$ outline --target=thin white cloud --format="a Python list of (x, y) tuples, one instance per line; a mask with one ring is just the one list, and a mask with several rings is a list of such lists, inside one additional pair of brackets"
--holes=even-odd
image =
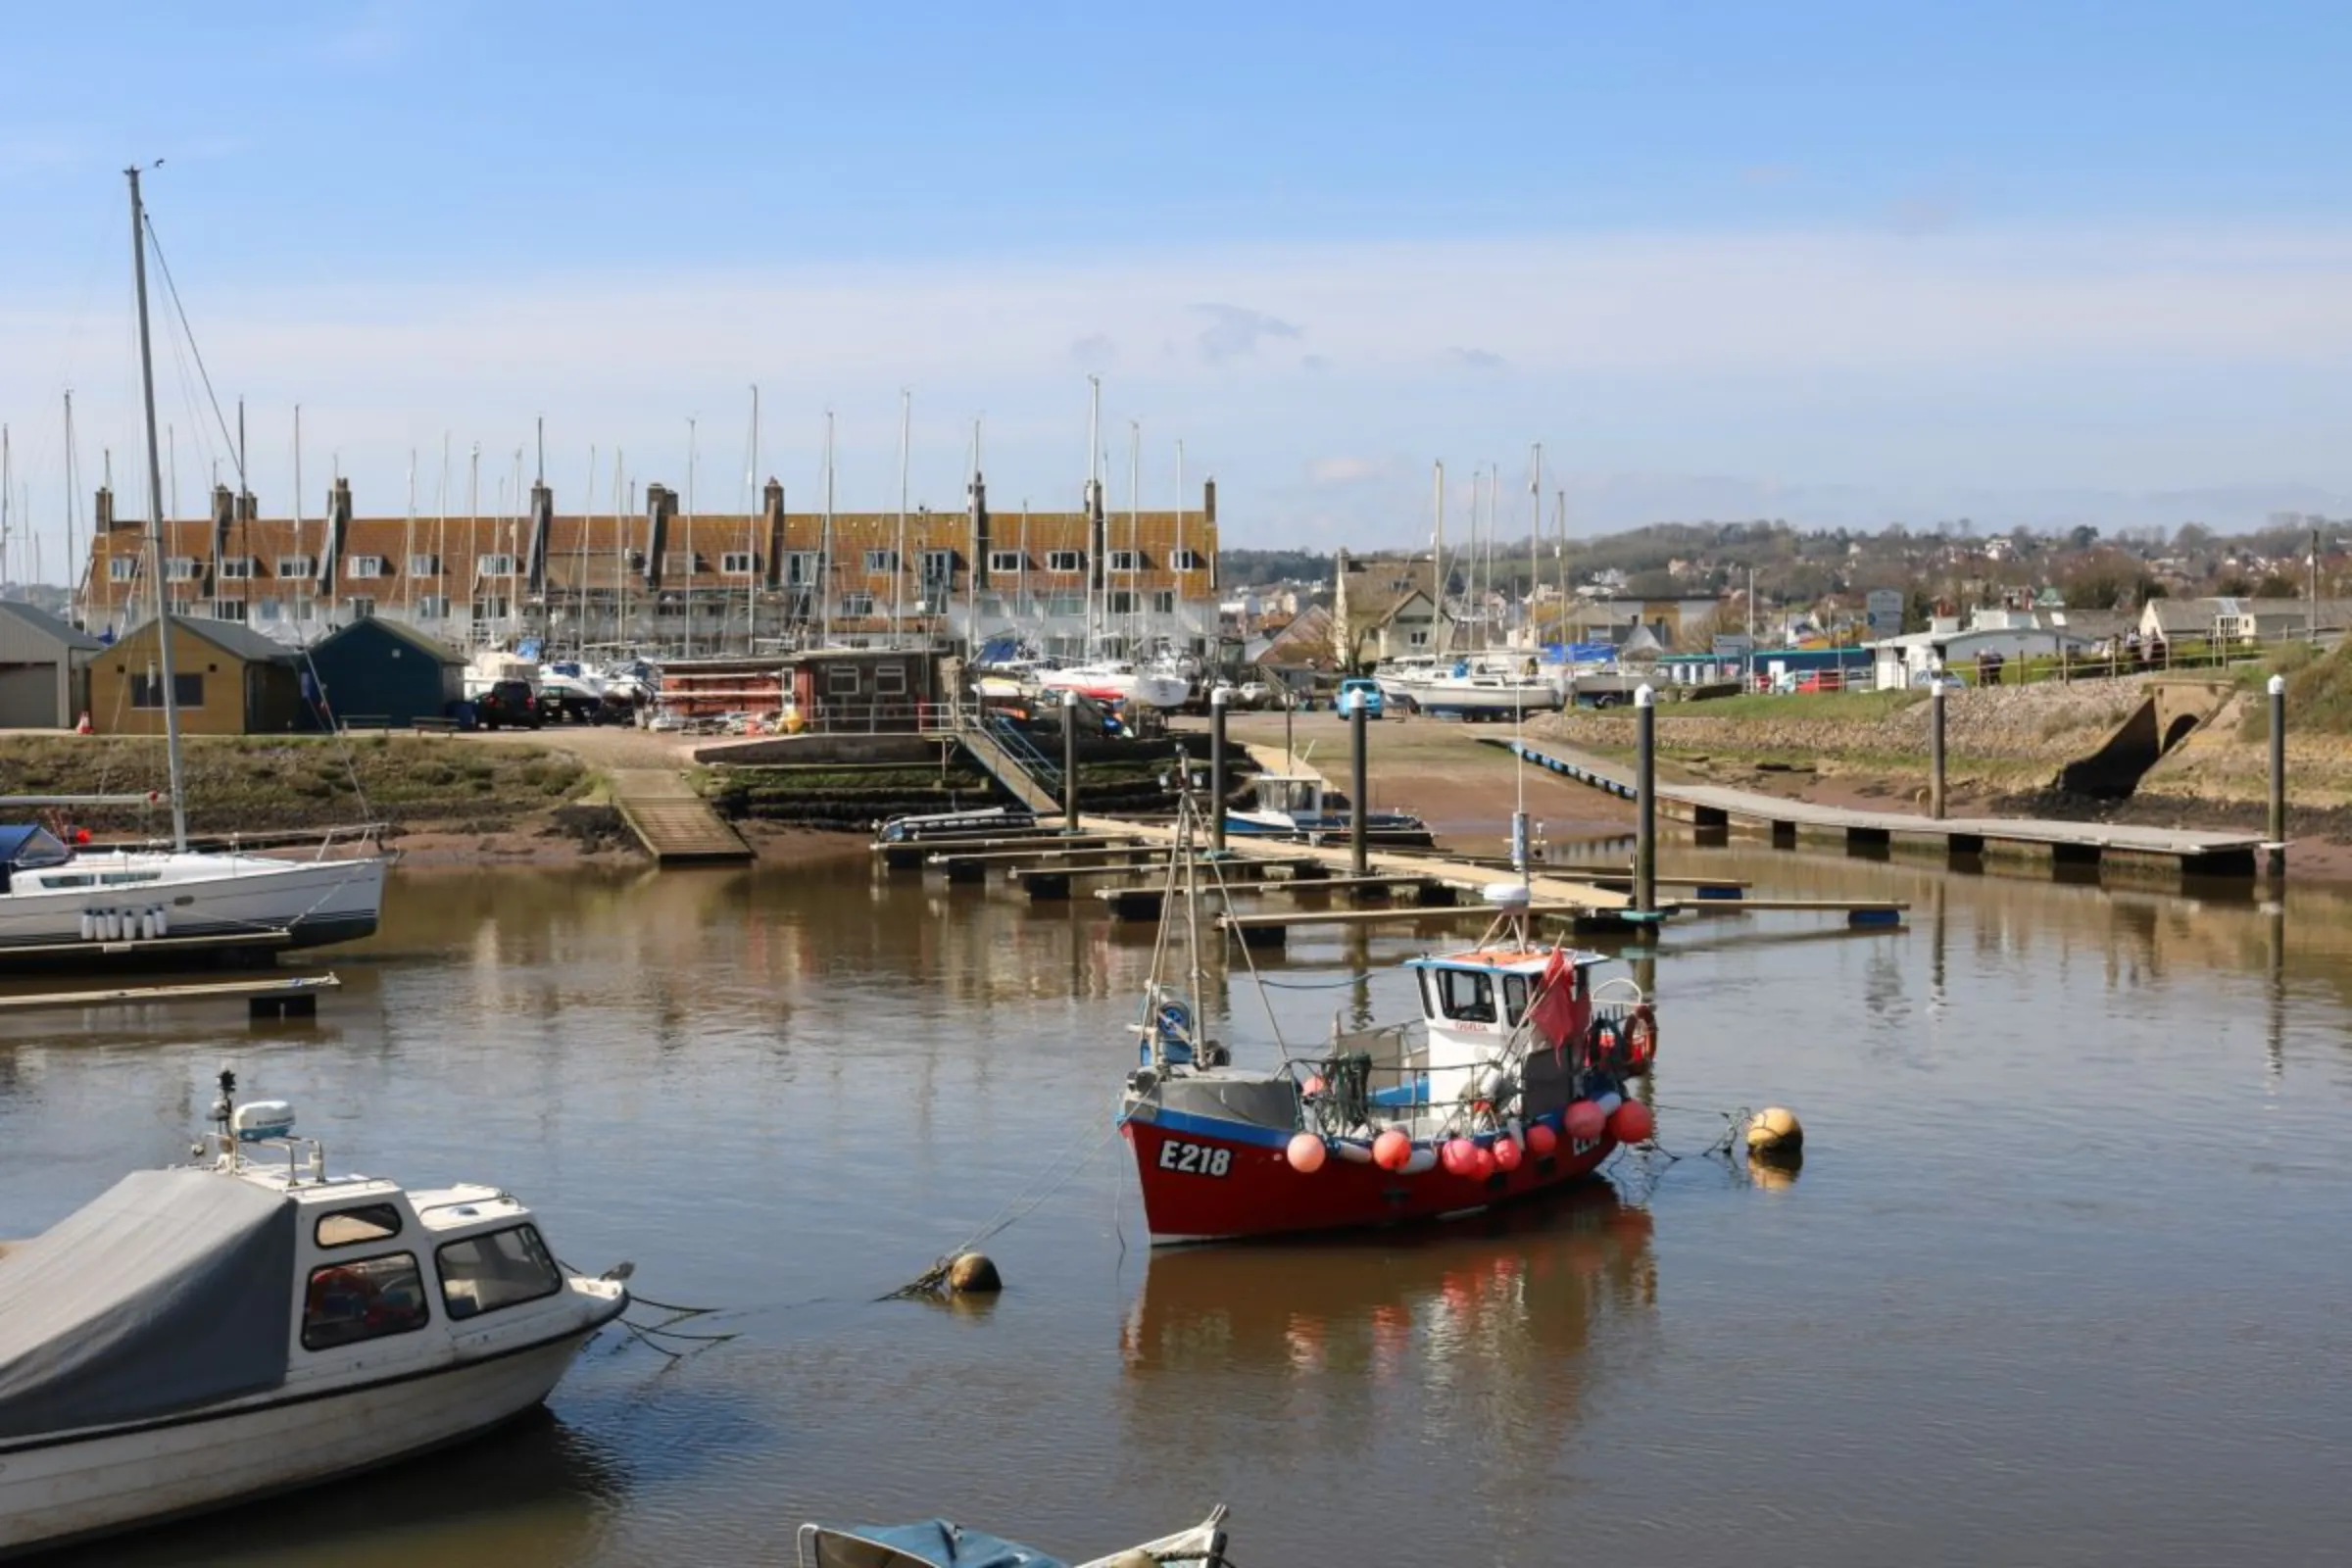
[(1313, 483), (1320, 486), (1339, 486), (1358, 482), (1381, 473), (1384, 466), (1374, 460), (1359, 457), (1336, 456), (1317, 460), (1308, 466), (1308, 476)]
[(1196, 341), (1201, 357), (1212, 365), (1250, 355), (1263, 341), (1299, 338), (1302, 334), (1299, 326), (1263, 312), (1225, 304), (1200, 304), (1193, 307), (1194, 313), (1207, 318), (1210, 323), (1199, 333)]
[[(888, 269), (718, 270), (484, 276), (425, 284), (359, 274), (322, 288), (271, 275), (264, 254), (238, 279), (179, 278), (217, 384), (253, 397), (258, 449), (287, 404), (304, 402), (315, 476), (332, 444), (374, 506), (402, 492), (409, 446), (436, 450), (443, 428), (507, 452), (542, 411), (569, 443), (627, 447), (632, 471), (680, 482), (684, 412), (701, 409), (708, 437), (739, 386), (761, 382), (770, 449), (798, 441), (803, 493), (824, 407), (843, 410), (844, 497), (894, 495), (897, 390), (916, 388), (917, 494), (956, 498), (972, 410), (986, 408), (997, 493), (1065, 506), (1083, 468), (1082, 348), (1126, 345), (1105, 393), (1146, 423), (1149, 487), (1170, 485), (1174, 437), (1189, 437), (1188, 485), (1213, 469), (1236, 536), (1283, 537), (1285, 487), (1320, 516), (1306, 453), (1387, 464), (1397, 494), (1379, 515), (1407, 530), (1430, 457), (1469, 461), (1545, 437), (1557, 462), (1671, 475), (1776, 473), (1914, 495), (1956, 484), (2149, 489), (2289, 480), (2352, 487), (2340, 443), (2315, 437), (2352, 417), (2336, 369), (2352, 352), (2352, 222), (2191, 228), (1960, 228), (1912, 237), (1881, 232), (1668, 234), (1114, 254), (1051, 265), (924, 261)], [(104, 402), (121, 371), (108, 334), (74, 330), (78, 301), (0, 289), (0, 364), (54, 368), (87, 388), (83, 466), (101, 441), (131, 449), (136, 408)], [(28, 426), (45, 416), (59, 387), (18, 381), (2, 416)], [(1512, 374), (1462, 377), (1453, 350), (1507, 343)], [(282, 501), (287, 462), (256, 456), (265, 490)], [(183, 474), (207, 471), (188, 452), (195, 417), (179, 418)]]

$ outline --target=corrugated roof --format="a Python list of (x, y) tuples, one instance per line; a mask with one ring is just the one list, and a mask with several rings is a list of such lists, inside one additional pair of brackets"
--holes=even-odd
[(61, 617), (30, 604), (18, 601), (0, 601), (0, 612), (16, 617), (40, 633), (54, 639), (70, 649), (84, 652), (99, 650), (105, 646), (100, 639), (76, 628)]

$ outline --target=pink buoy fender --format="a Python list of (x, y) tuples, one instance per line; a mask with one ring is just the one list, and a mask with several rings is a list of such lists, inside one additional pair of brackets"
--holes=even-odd
[(1492, 1147), (1492, 1156), (1495, 1168), (1506, 1173), (1516, 1171), (1523, 1162), (1521, 1144), (1507, 1136), (1496, 1138)]
[(1558, 1136), (1546, 1122), (1538, 1121), (1528, 1126), (1526, 1138), (1526, 1150), (1529, 1154), (1538, 1159), (1549, 1158), (1555, 1153), (1558, 1146)]
[(1328, 1152), (1323, 1140), (1315, 1134), (1303, 1131), (1295, 1135), (1287, 1147), (1286, 1155), (1290, 1167), (1302, 1174), (1312, 1174), (1320, 1170), (1327, 1159)]
[(1402, 1170), (1414, 1152), (1410, 1138), (1399, 1129), (1391, 1128), (1384, 1131), (1373, 1141), (1373, 1162), (1385, 1170), (1394, 1172)]
[(1591, 1143), (1600, 1139), (1608, 1124), (1608, 1116), (1598, 1104), (1592, 1101), (1577, 1101), (1565, 1111), (1564, 1124), (1568, 1138), (1575, 1143)]
[(1631, 1146), (1647, 1142), (1654, 1131), (1654, 1118), (1648, 1106), (1638, 1101), (1628, 1099), (1608, 1117), (1608, 1128), (1612, 1137), (1621, 1144)]

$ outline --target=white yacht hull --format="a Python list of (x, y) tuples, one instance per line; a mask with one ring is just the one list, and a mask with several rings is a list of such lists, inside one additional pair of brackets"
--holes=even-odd
[[(78, 855), (65, 865), (19, 873), (0, 897), (0, 966), (45, 966), (63, 962), (139, 963), (201, 948), (236, 949), (244, 937), (257, 950), (310, 947), (354, 940), (374, 932), (380, 920), (385, 862), (377, 858), (288, 860), (260, 856), (127, 852)], [(163, 910), (162, 930), (153, 936), (143, 914)], [(99, 915), (98, 927), (85, 935), (84, 914)], [(102, 920), (108, 911), (118, 916), (110, 932)]]
[(1182, 676), (1125, 670), (1104, 670), (1079, 666), (1048, 672), (1040, 682), (1046, 690), (1071, 689), (1093, 700), (1107, 703), (1132, 702), (1154, 708), (1171, 709), (1181, 707), (1191, 696), (1191, 686)]
[(1417, 709), (1438, 716), (1453, 716), (1468, 719), (1506, 719), (1518, 714), (1558, 710), (1563, 705), (1562, 693), (1553, 685), (1534, 682), (1507, 684), (1486, 681), (1441, 678), (1407, 684), (1407, 693)]
[(535, 1407), (546, 1398), (600, 1320), (520, 1349), (483, 1359), (396, 1374), (373, 1384), (304, 1394), (284, 1389), (253, 1406), (147, 1422), (123, 1432), (31, 1447), (0, 1445), (0, 1556), (169, 1519), (370, 1468), (473, 1436)]

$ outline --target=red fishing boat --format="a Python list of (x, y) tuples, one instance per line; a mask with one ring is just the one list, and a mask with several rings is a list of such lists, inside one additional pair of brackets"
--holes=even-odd
[(1153, 981), (1137, 1067), (1128, 1078), (1119, 1124), (1135, 1154), (1151, 1240), (1157, 1246), (1393, 1224), (1475, 1212), (1589, 1177), (1615, 1149), (1650, 1137), (1651, 1112), (1630, 1090), (1654, 1056), (1657, 1027), (1647, 999), (1630, 978), (1599, 978), (1603, 956), (1532, 942), (1527, 927), (1525, 883), (1490, 888), (1498, 914), (1484, 937), (1466, 949), (1404, 960), (1414, 979), (1420, 1016), (1395, 1026), (1334, 1037), (1319, 1053), (1261, 1069), (1234, 1065), (1225, 1047), (1202, 1037), (1183, 997)]

